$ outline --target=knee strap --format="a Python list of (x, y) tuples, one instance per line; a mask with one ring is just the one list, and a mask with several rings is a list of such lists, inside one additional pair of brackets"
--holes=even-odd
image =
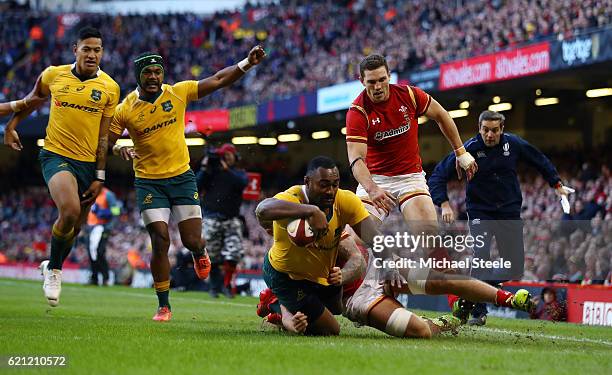
[(392, 336), (399, 337), (404, 337), (411, 317), (413, 313), (403, 308), (396, 308), (388, 319), (385, 329), (385, 332)]

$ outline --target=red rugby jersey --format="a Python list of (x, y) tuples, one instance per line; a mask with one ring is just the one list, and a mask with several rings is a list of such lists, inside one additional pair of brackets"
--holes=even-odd
[(390, 95), (387, 101), (380, 103), (373, 103), (364, 90), (353, 102), (347, 113), (346, 120), (346, 141), (366, 143), (367, 149), (366, 164), (371, 174), (394, 176), (422, 172), (422, 161), (419, 154), (418, 135), (418, 117), (426, 113), (432, 98), (418, 87), (390, 84)]

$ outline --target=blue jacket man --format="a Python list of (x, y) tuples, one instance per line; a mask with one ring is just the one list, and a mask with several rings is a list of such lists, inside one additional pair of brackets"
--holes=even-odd
[[(483, 111), (479, 117), (479, 134), (467, 141), (464, 145), (465, 149), (477, 159), (478, 171), (467, 183), (466, 196), (466, 205), (471, 235), (475, 237), (479, 235), (484, 239), (484, 246), (474, 246), (474, 257), (486, 260), (490, 260), (490, 246), (492, 238), (495, 237), (500, 257), (511, 262), (511, 268), (495, 270), (472, 269), (472, 276), (495, 283), (500, 280), (521, 279), (524, 269), (523, 224), (520, 217), (522, 202), (522, 195), (516, 171), (517, 164), (521, 159), (536, 168), (559, 195), (566, 195), (573, 190), (562, 185), (557, 171), (548, 158), (540, 151), (519, 136), (503, 132), (505, 118), (502, 114), (491, 111)], [(447, 191), (447, 183), (456, 172), (456, 157), (451, 153), (437, 165), (429, 179), (428, 184), (433, 202), (442, 208), (442, 219), (448, 223), (453, 221), (455, 216), (449, 202)], [(475, 318), (486, 316), (486, 306), (478, 306), (472, 313)]]

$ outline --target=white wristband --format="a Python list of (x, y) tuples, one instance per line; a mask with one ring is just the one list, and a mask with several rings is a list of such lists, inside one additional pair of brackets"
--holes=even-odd
[(105, 180), (105, 170), (96, 170), (95, 173), (95, 178), (96, 180), (104, 182)]
[(248, 58), (245, 58), (236, 65), (239, 67), (240, 71), (241, 70), (246, 73), (252, 66), (249, 61)]

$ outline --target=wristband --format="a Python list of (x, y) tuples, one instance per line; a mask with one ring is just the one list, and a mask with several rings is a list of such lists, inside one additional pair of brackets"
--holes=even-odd
[(96, 170), (95, 173), (95, 180), (103, 182), (105, 182), (105, 170)]
[(238, 68), (244, 72), (246, 73), (252, 66), (249, 61), (248, 58), (245, 58), (237, 64)]
[(464, 146), (462, 144), (462, 146), (455, 150), (454, 149), (455, 156), (459, 156), (465, 153), (466, 151)]
[(23, 109), (19, 107), (22, 107), (25, 103), (26, 105), (25, 100), (22, 99), (20, 100), (11, 101), (10, 103), (10, 107), (13, 112), (18, 112), (22, 110)]

